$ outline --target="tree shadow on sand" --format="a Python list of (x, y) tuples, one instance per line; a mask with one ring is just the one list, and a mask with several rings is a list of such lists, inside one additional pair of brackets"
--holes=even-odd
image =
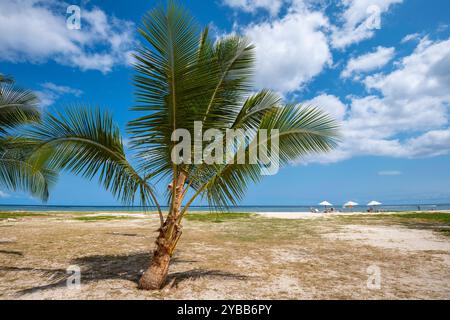
[[(81, 283), (87, 283), (97, 281), (118, 279), (131, 281), (137, 284), (142, 273), (149, 263), (151, 258), (149, 252), (140, 252), (123, 255), (98, 255), (82, 257), (71, 260), (69, 264), (81, 267)], [(51, 281), (50, 283), (21, 290), (16, 293), (20, 295), (28, 294), (50, 289), (66, 287), (67, 278), (70, 276), (64, 269), (44, 269), (28, 268), (6, 267), (0, 266), (0, 271), (31, 272), (35, 272)], [(245, 280), (248, 276), (217, 270), (193, 269), (181, 272), (170, 273), (165, 284), (166, 289), (176, 287), (185, 280), (208, 277), (224, 279)], [(198, 261), (181, 259), (175, 256), (172, 260), (171, 264), (190, 263), (194, 263)]]
[(201, 278), (219, 278), (223, 280), (229, 279), (230, 280), (245, 280), (249, 278), (249, 276), (218, 270), (193, 269), (192, 270), (180, 272), (172, 273), (168, 275), (165, 286), (171, 288), (176, 287), (185, 280), (189, 280)]
[(19, 256), (23, 256), (23, 253), (19, 251), (11, 250), (0, 250), (0, 253), (4, 254), (13, 255)]

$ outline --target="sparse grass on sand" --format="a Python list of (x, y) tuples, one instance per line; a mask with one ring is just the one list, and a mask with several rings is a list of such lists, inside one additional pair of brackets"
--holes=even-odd
[(255, 215), (256, 214), (248, 213), (231, 212), (229, 213), (215, 212), (211, 213), (193, 212), (192, 213), (188, 213), (185, 217), (187, 220), (194, 221), (213, 222), (218, 223), (230, 220), (241, 219), (249, 219), (250, 217)]
[(407, 227), (427, 229), (433, 230), (439, 232), (443, 235), (450, 236), (450, 212), (405, 212), (403, 213), (399, 213), (384, 215), (375, 215), (365, 214), (357, 216), (350, 216), (344, 217), (344, 220), (350, 221), (355, 220), (362, 220), (383, 223), (387, 221), (391, 223), (396, 223)]
[[(219, 214), (189, 213), (184, 224), (183, 234), (172, 262), (167, 283), (161, 291), (142, 291), (137, 289), (137, 282), (141, 273), (148, 264), (158, 228), (158, 216), (154, 214), (113, 213), (109, 216), (97, 213), (17, 213), (4, 213), (5, 217), (21, 215), (19, 219), (0, 219), (0, 299), (248, 299), (450, 299), (450, 239), (435, 231), (448, 230), (448, 215), (415, 213), (382, 215), (329, 216), (324, 218), (291, 220), (270, 218), (244, 213)], [(67, 267), (75, 264), (81, 268), (81, 291), (66, 288)], [(381, 269), (381, 290), (372, 290), (367, 287), (368, 267), (375, 265)]]
[(418, 220), (423, 221), (437, 222), (444, 223), (450, 225), (450, 213), (432, 212), (425, 213), (419, 212), (413, 212), (409, 213), (402, 213), (393, 215), (393, 216), (401, 218)]
[(75, 217), (73, 218), (74, 220), (90, 222), (97, 221), (105, 221), (120, 220), (124, 220), (133, 219), (133, 217), (127, 216), (106, 215), (105, 215), (98, 215), (94, 216), (87, 216)]
[(5, 219), (14, 219), (28, 217), (48, 217), (48, 214), (43, 213), (21, 212), (0, 212), (0, 220)]
[(413, 212), (415, 213), (398, 214), (394, 216), (402, 219), (406, 219), (410, 223), (419, 222), (430, 225), (429, 227), (434, 229), (444, 235), (450, 237), (450, 213), (445, 213), (435, 212), (429, 213)]
[(440, 230), (441, 233), (446, 236), (450, 237), (450, 229), (444, 229)]

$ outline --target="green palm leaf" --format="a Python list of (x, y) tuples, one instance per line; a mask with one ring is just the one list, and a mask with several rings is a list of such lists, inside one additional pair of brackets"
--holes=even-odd
[(82, 108), (69, 108), (63, 113), (59, 113), (55, 116), (48, 114), (42, 123), (35, 125), (28, 136), (36, 145), (34, 155), (35, 161), (44, 162), (50, 167), (56, 170), (67, 170), (91, 179), (98, 175), (100, 183), (115, 196), (125, 203), (132, 204), (136, 198), (140, 200), (142, 205), (146, 206), (152, 203), (154, 198), (152, 189), (147, 182), (142, 179), (126, 159), (123, 144), (118, 127), (113, 121), (109, 114), (98, 109)]
[(197, 101), (203, 97), (202, 93), (208, 82), (207, 74), (205, 70), (201, 74), (196, 63), (198, 59), (199, 29), (197, 25), (186, 11), (172, 2), (166, 10), (161, 7), (155, 9), (145, 17), (139, 31), (144, 41), (136, 56), (136, 69), (139, 73), (135, 78), (137, 100), (139, 104), (133, 109), (145, 113), (145, 115), (129, 123), (129, 130), (132, 135), (131, 147), (139, 151), (143, 170), (148, 170), (148, 160), (152, 159), (151, 171), (166, 174), (170, 173), (173, 168), (170, 159), (170, 153), (174, 143), (170, 141), (171, 134), (175, 129), (192, 127)]
[(31, 91), (17, 88), (11, 84), (0, 84), (0, 133), (5, 133), (8, 129), (12, 129), (20, 125), (40, 120), (40, 114), (38, 106), (39, 101), (35, 94)]
[[(191, 185), (197, 190), (197, 195), (201, 195), (207, 199), (211, 206), (220, 209), (226, 208), (230, 205), (235, 205), (242, 199), (249, 184), (260, 181), (266, 168), (265, 164), (260, 161), (252, 165), (249, 160), (252, 146), (257, 149), (263, 146), (272, 144), (272, 130), (278, 129), (279, 151), (279, 162), (281, 166), (300, 158), (328, 151), (335, 147), (338, 140), (337, 123), (325, 113), (319, 109), (310, 107), (301, 107), (294, 105), (275, 107), (269, 102), (268, 106), (273, 106), (264, 110), (264, 115), (259, 119), (259, 123), (252, 140), (237, 148), (243, 148), (246, 161), (243, 165), (238, 163), (238, 150), (232, 157), (233, 163), (221, 165), (207, 166)], [(249, 116), (241, 118), (241, 126), (248, 127), (254, 127), (256, 118)], [(262, 130), (267, 130), (267, 139), (263, 140), (257, 138)], [(246, 102), (261, 100), (261, 96), (255, 95)], [(267, 101), (275, 102), (275, 95)]]
[(40, 110), (38, 106), (39, 100), (33, 92), (15, 87), (13, 79), (0, 74), (0, 185), (14, 191), (25, 191), (46, 201), (49, 196), (49, 188), (56, 180), (56, 173), (41, 163), (31, 162), (32, 142), (22, 137), (10, 136), (19, 126), (36, 122), (40, 120)]
[(28, 192), (44, 201), (48, 200), (50, 187), (56, 182), (57, 176), (56, 172), (46, 167), (43, 163), (39, 163), (31, 159), (31, 152), (34, 146), (33, 142), (27, 139), (21, 138), (8, 138), (2, 137), (0, 140), (0, 185), (15, 191), (24, 191)]
[(254, 47), (250, 45), (247, 39), (237, 36), (228, 36), (218, 41), (213, 49), (213, 55), (208, 64), (217, 66), (213, 68), (214, 74), (213, 90), (208, 97), (208, 102), (204, 107), (202, 119), (196, 119), (203, 121), (203, 125), (205, 129), (214, 128), (222, 129), (231, 125), (234, 121), (241, 108), (241, 104), (244, 98), (252, 88), (252, 81), (254, 61)]

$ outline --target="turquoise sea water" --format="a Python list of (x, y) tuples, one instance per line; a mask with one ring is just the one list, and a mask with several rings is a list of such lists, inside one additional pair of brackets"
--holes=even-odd
[[(142, 212), (144, 208), (137, 206), (133, 207), (123, 206), (67, 206), (45, 205), (0, 205), (0, 211), (60, 211), (101, 212)], [(231, 207), (228, 211), (239, 212), (309, 212), (311, 208), (323, 209), (323, 207), (316, 205), (304, 205), (300, 206), (241, 206)], [(397, 212), (409, 211), (450, 210), (450, 204), (404, 204), (400, 205), (384, 205), (377, 207), (384, 211), (399, 211)], [(357, 206), (352, 209), (343, 209), (341, 204), (340, 206), (334, 206), (335, 209), (342, 211), (365, 211), (369, 208), (366, 206)], [(191, 206), (190, 211), (210, 211), (209, 207), (203, 206)], [(156, 209), (151, 207), (146, 210), (151, 211)]]

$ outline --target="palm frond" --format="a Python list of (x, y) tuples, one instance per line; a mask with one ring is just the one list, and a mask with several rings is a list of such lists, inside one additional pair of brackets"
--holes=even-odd
[(12, 78), (0, 74), (0, 184), (11, 190), (29, 192), (47, 202), (49, 194), (49, 187), (53, 184), (56, 179), (56, 173), (45, 166), (30, 161), (31, 150), (29, 141), (23, 138), (9, 136), (11, 129), (16, 129), (18, 126), (38, 121), (40, 118), (40, 111), (38, 107), (38, 98), (32, 91), (21, 89), (16, 87)]
[(57, 181), (57, 173), (49, 168), (44, 164), (32, 160), (32, 150), (34, 146), (33, 142), (24, 138), (2, 137), (0, 140), (0, 184), (9, 189), (15, 191), (23, 191), (28, 192), (44, 201), (48, 200), (50, 187)]
[(251, 87), (251, 77), (253, 72), (254, 50), (245, 38), (234, 36), (227, 37), (214, 44), (208, 36), (208, 27), (201, 32), (196, 22), (186, 11), (171, 1), (167, 9), (159, 7), (145, 17), (140, 32), (145, 41), (136, 55), (136, 69), (139, 74), (135, 77), (136, 93), (139, 105), (133, 109), (147, 114), (129, 123), (129, 132), (132, 136), (132, 147), (138, 151), (143, 170), (169, 175), (173, 169), (170, 156), (174, 143), (170, 140), (172, 132), (180, 127), (193, 133), (194, 121), (201, 121), (205, 130), (211, 128), (224, 129), (231, 126), (240, 110), (240, 106), (245, 95)]
[(268, 90), (263, 90), (246, 99), (246, 100), (235, 119), (233, 124), (230, 128), (236, 129), (241, 128), (246, 130), (251, 129), (257, 129), (260, 125), (262, 118), (266, 114), (271, 110), (273, 110), (279, 106), (281, 102), (281, 97), (277, 94)]
[(144, 40), (135, 57), (137, 61), (136, 68), (139, 74), (135, 77), (136, 93), (138, 105), (132, 109), (146, 113), (145, 115), (129, 123), (129, 131), (133, 136), (131, 143), (131, 147), (138, 150), (143, 170), (167, 174), (173, 169), (170, 159), (170, 153), (174, 143), (170, 140), (172, 132), (178, 128), (189, 128), (193, 127), (198, 101), (204, 97), (203, 92), (209, 85), (209, 77), (205, 67), (200, 68), (198, 62), (199, 56), (198, 51), (200, 35), (200, 30), (196, 22), (185, 10), (171, 1), (166, 9), (159, 7), (155, 9), (144, 18), (139, 32)]
[(20, 125), (40, 120), (40, 111), (38, 107), (39, 100), (32, 91), (18, 88), (11, 84), (4, 85), (0, 84), (0, 133), (5, 133), (8, 129), (12, 129)]
[(67, 108), (64, 114), (59, 112), (55, 115), (47, 114), (43, 122), (34, 126), (30, 131), (28, 137), (34, 141), (37, 146), (34, 153), (35, 161), (44, 161), (50, 167), (56, 170), (67, 170), (90, 179), (97, 175), (101, 184), (115, 196), (126, 204), (133, 204), (137, 194), (140, 200), (145, 199), (144, 206), (150, 205), (154, 198), (152, 189), (148, 183), (141, 178), (126, 159), (123, 145), (118, 126), (114, 123), (110, 114), (97, 108), (93, 110), (89, 108)]
[[(266, 165), (259, 160), (255, 165), (249, 161), (251, 149), (272, 145), (272, 130), (278, 130), (275, 137), (279, 142), (279, 165), (282, 166), (290, 162), (306, 156), (329, 151), (335, 146), (338, 140), (338, 126), (336, 122), (320, 109), (309, 107), (299, 107), (295, 105), (288, 105), (281, 107), (269, 108), (262, 117), (257, 130), (253, 136), (253, 140), (237, 148), (244, 148), (245, 164), (238, 164), (238, 153), (237, 149), (230, 162), (223, 165), (209, 166), (192, 185), (199, 195), (205, 196), (211, 206), (218, 208), (225, 208), (230, 205), (235, 205), (242, 199), (249, 184), (257, 182), (262, 178)], [(259, 132), (266, 130), (267, 138), (262, 140)], [(250, 117), (244, 118), (242, 122), (252, 122), (256, 119)]]
[(214, 46), (213, 59), (208, 63), (218, 66), (211, 71), (216, 71), (214, 77), (214, 87), (202, 112), (204, 115), (202, 120), (205, 129), (214, 128), (224, 129), (228, 127), (232, 124), (240, 110), (244, 96), (252, 89), (252, 80), (255, 55), (254, 54), (254, 47), (250, 44), (246, 38), (234, 35), (220, 39)]

